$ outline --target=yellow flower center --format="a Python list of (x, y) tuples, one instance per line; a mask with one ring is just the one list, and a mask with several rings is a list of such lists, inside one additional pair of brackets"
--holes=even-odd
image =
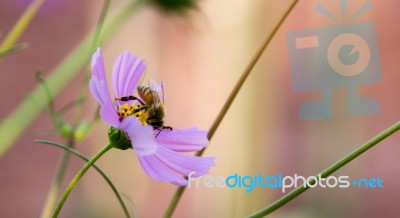
[(139, 105), (131, 104), (130, 106), (126, 103), (121, 106), (119, 112), (119, 116), (120, 120), (121, 120), (126, 117), (130, 116), (134, 116), (138, 118), (140, 122), (144, 125), (147, 125), (147, 121), (146, 123), (148, 117), (147, 113), (144, 113), (143, 110), (140, 110), (141, 106)]

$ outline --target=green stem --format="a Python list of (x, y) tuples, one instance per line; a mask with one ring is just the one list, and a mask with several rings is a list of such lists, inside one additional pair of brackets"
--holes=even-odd
[[(52, 212), (61, 186), (65, 176), (66, 171), (70, 158), (70, 153), (66, 152), (64, 152), (58, 168), (57, 173), (51, 186), (48, 194), (42, 211), (41, 218), (46, 218), (50, 217), (51, 213)], [(73, 147), (73, 143), (71, 144), (69, 143), (68, 147)]]
[[(325, 178), (332, 174), (368, 150), (383, 140), (396, 132), (400, 129), (400, 122), (398, 122), (393, 125), (364, 144), (352, 152), (347, 155), (337, 162), (326, 169), (316, 176), (318, 179), (318, 175), (321, 175), (321, 178)], [(310, 188), (307, 184), (305, 187), (301, 186), (289, 193), (260, 211), (253, 214), (249, 217), (254, 218), (263, 217), (273, 212), (286, 204)], [(315, 179), (314, 182), (318, 182)]]
[[(93, 164), (93, 166), (99, 174), (103, 177), (110, 187), (116, 196), (127, 218), (129, 218), (130, 214), (122, 198), (117, 189), (112, 182), (108, 177), (97, 165)], [(74, 149), (67, 146), (50, 141), (46, 140), (35, 140), (35, 142), (45, 144), (52, 145), (63, 149), (68, 152), (73, 154), (85, 161), (88, 162), (91, 160), (84, 155)], [(132, 200), (130, 199), (132, 206), (134, 210), (133, 214), (136, 214), (136, 208)], [(134, 215), (135, 218), (138, 215)], [(48, 217), (50, 216), (45, 216)]]
[[(210, 129), (207, 136), (210, 141), (213, 136), (236, 97), (244, 83), (252, 71), (254, 67), (269, 44), (287, 17), (295, 6), (299, 0), (294, 0), (287, 9), (275, 27), (270, 34), (269, 34), (264, 42), (255, 54), (236, 84), (225, 103)], [(167, 218), (171, 217), (175, 210), (183, 194), (186, 189), (186, 186), (178, 187), (165, 212), (163, 217)], [(202, 156), (205, 151), (207, 147), (196, 153), (197, 156)]]
[(66, 200), (80, 179), (91, 166), (104, 154), (109, 150), (112, 148), (112, 144), (108, 144), (103, 148), (95, 155), (94, 155), (90, 161), (86, 163), (84, 167), (77, 173), (68, 186), (64, 192), (58, 203), (54, 212), (52, 216), (54, 218), (58, 217), (59, 214)]

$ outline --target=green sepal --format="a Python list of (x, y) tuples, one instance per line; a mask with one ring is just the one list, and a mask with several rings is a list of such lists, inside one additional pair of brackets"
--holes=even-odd
[(124, 150), (132, 148), (131, 142), (128, 138), (125, 132), (113, 127), (110, 127), (108, 131), (108, 134), (109, 140), (113, 147), (119, 149)]

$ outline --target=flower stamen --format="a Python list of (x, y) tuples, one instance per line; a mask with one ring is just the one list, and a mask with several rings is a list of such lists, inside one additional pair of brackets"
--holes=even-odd
[(134, 104), (133, 103), (129, 106), (126, 102), (126, 104), (123, 104), (120, 108), (118, 114), (121, 121), (126, 117), (130, 116), (134, 116), (138, 118), (141, 123), (141, 124), (145, 125), (149, 124), (147, 122), (148, 115), (141, 110), (142, 107)]

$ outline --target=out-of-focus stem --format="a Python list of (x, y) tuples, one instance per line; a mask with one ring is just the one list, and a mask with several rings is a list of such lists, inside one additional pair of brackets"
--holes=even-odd
[[(98, 47), (100, 42), (99, 42), (102, 31), (104, 27), (105, 18), (106, 18), (111, 1), (112, 0), (105, 0), (98, 21), (95, 32), (94, 31), (94, 36), (91, 49), (93, 53), (95, 51), (96, 47)], [(87, 87), (90, 73), (90, 64), (87, 64), (86, 68), (84, 72), (84, 75), (80, 92), (80, 96), (81, 98), (85, 97), (85, 93), (87, 92)], [(72, 124), (75, 128), (80, 121), (83, 108), (83, 104), (79, 104), (75, 109), (73, 116)]]
[(36, 14), (45, 0), (34, 0), (29, 6), (23, 14), (16, 23), (12, 29), (2, 43), (1, 42), (0, 49), (0, 53), (7, 50), (13, 46), (15, 44), (27, 27), (31, 22), (33, 18)]
[[(104, 179), (108, 184), (116, 196), (121, 206), (124, 211), (126, 217), (129, 218), (130, 216), (129, 212), (125, 204), (122, 199), (121, 194), (120, 196), (119, 192), (112, 182), (104, 172), (95, 164), (93, 164), (93, 166)], [(84, 155), (73, 149), (68, 146), (63, 145), (55, 142), (44, 140), (35, 140), (35, 142), (55, 146), (59, 148), (61, 148), (70, 153), (75, 155), (85, 161), (88, 162), (91, 160)], [(134, 211), (133, 212), (134, 216), (132, 217), (138, 217), (137, 214), (136, 208), (133, 201), (131, 201), (132, 207)]]
[(108, 144), (103, 148), (95, 155), (94, 155), (90, 161), (86, 163), (84, 167), (77, 173), (68, 186), (64, 192), (58, 203), (52, 216), (52, 218), (57, 218), (63, 206), (69, 195), (72, 191), (78, 182), (81, 178), (92, 165), (104, 154), (109, 150), (112, 148), (112, 144)]

